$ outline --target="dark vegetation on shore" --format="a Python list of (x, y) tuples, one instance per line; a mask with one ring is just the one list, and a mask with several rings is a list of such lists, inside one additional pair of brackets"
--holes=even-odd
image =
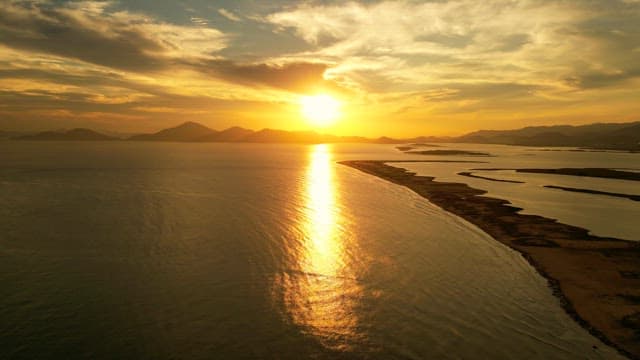
[(483, 152), (472, 151), (458, 150), (417, 150), (415, 151), (406, 151), (407, 154), (427, 155), (446, 156), (451, 156), (455, 155), (462, 156), (492, 156), (491, 154)]
[(396, 159), (394, 160), (376, 160), (378, 161), (386, 163), (487, 163), (487, 161), (467, 160), (445, 160), (441, 159), (417, 160), (404, 160), (406, 159), (400, 160)]
[(601, 178), (625, 180), (640, 181), (640, 172), (617, 170), (606, 168), (569, 168), (547, 169), (525, 168), (514, 169), (504, 168), (475, 168), (471, 171), (498, 171), (511, 170), (522, 173), (533, 173), (550, 174)]
[(412, 146), (397, 146), (396, 149), (398, 149), (400, 151), (406, 152), (412, 150), (416, 148)]
[(545, 185), (544, 187), (553, 189), (557, 189), (566, 191), (584, 193), (598, 195), (602, 195), (615, 197), (626, 198), (635, 201), (640, 201), (640, 195), (636, 195), (616, 193), (596, 190), (575, 188), (551, 185)]
[(523, 183), (525, 182), (515, 180), (495, 179), (496, 178), (487, 177), (474, 174), (470, 172), (459, 172), (458, 175), (463, 176), (474, 178), (482, 179), (490, 181), (498, 182), (515, 183)]
[(433, 177), (422, 176), (388, 165), (383, 161), (342, 161), (343, 164), (391, 182), (407, 187), (443, 209), (459, 216), (476, 225), (495, 239), (519, 252), (547, 279), (554, 294), (559, 298), (564, 309), (582, 326), (595, 336), (631, 358), (640, 360), (640, 275), (640, 242), (593, 236), (585, 229), (560, 223), (555, 220), (540, 216), (519, 214), (520, 209), (511, 205), (508, 201), (484, 196), (485, 191), (472, 188), (462, 183), (435, 182)]
[(441, 145), (430, 144), (426, 143), (412, 143), (408, 145), (410, 146), (417, 147), (441, 147)]
[(626, 180), (640, 181), (640, 173), (604, 168), (560, 168), (558, 169), (516, 169), (517, 172), (526, 173), (535, 173), (552, 174), (576, 176), (587, 177), (591, 177)]

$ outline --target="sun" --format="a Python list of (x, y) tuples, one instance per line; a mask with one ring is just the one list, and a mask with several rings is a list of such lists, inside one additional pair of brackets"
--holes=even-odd
[(300, 99), (301, 112), (308, 121), (317, 126), (327, 126), (335, 122), (340, 115), (340, 102), (329, 95), (323, 94), (316, 94), (318, 95), (302, 96)]

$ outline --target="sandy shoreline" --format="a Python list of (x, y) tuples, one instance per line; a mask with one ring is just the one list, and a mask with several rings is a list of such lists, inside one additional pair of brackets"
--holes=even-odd
[(555, 220), (533, 215), (518, 214), (519, 209), (510, 205), (508, 201), (482, 196), (485, 192), (461, 183), (447, 183), (433, 181), (433, 177), (419, 176), (400, 168), (393, 167), (382, 161), (344, 161), (340, 163), (397, 184), (405, 186), (447, 211), (455, 214), (476, 225), (495, 239), (520, 252), (549, 282), (554, 294), (559, 298), (564, 310), (592, 334), (630, 358), (640, 359), (640, 242), (593, 236), (584, 229), (560, 223)]

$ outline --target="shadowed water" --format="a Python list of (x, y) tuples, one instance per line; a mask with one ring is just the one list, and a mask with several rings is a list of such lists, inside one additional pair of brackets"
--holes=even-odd
[(382, 359), (463, 358), (613, 359), (618, 355), (574, 323), (562, 310), (544, 281), (523, 258), (464, 221), (441, 210), (406, 189), (336, 164), (335, 160), (402, 157), (390, 147), (371, 145), (310, 146), (296, 145), (107, 143), (25, 143), (0, 142), (0, 325), (0, 349), (8, 359), (97, 358), (209, 359), (214, 358), (378, 358)]

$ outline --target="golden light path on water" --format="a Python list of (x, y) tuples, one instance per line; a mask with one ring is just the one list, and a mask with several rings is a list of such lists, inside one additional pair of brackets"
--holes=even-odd
[(333, 164), (330, 147), (326, 145), (315, 145), (309, 155), (309, 165), (305, 175), (305, 201), (303, 215), (301, 219), (302, 239), (301, 247), (297, 254), (299, 271), (297, 276), (291, 276), (285, 286), (285, 303), (292, 320), (318, 339), (325, 346), (336, 349), (347, 350), (358, 335), (356, 330), (358, 321), (355, 308), (360, 297), (361, 289), (352, 271), (346, 243), (348, 236), (344, 230), (345, 222), (340, 213), (339, 197), (333, 171)]

